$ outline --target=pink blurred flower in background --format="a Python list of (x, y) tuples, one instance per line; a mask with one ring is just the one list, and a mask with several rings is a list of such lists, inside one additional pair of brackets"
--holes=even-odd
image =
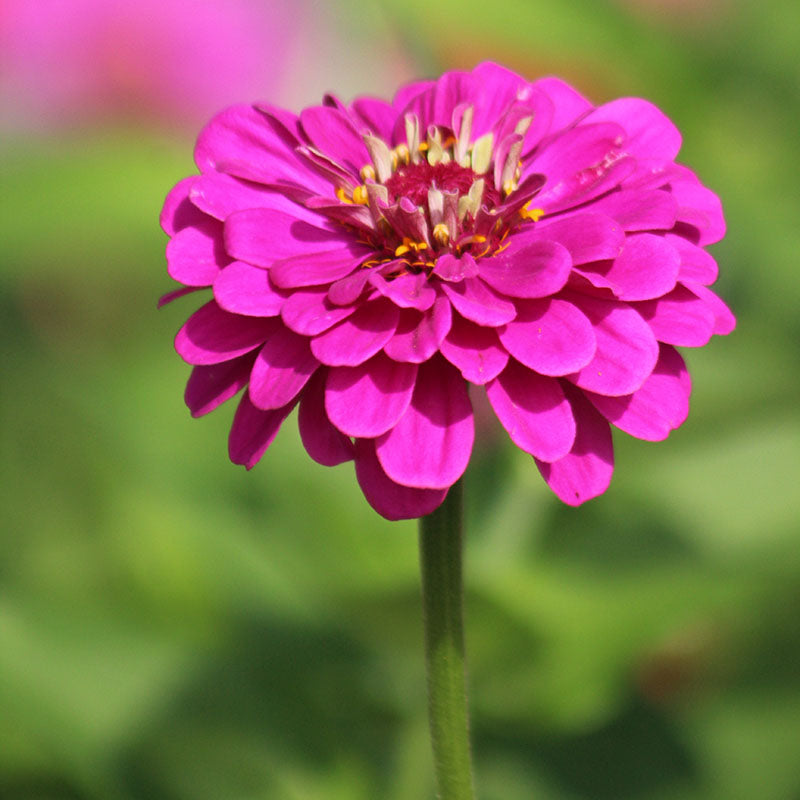
[(720, 239), (726, 230), (719, 201), (688, 168), (675, 164), (682, 137), (667, 117), (648, 101), (627, 97), (596, 107), (558, 78), (530, 82), (495, 64), (483, 63), (469, 73), (454, 72), (400, 89), (391, 103), (364, 97), (347, 106), (333, 96), (297, 115), (270, 105), (236, 106), (221, 113), (201, 132), (194, 155), (201, 174), (183, 179), (168, 196), (162, 214), (170, 275), (185, 286), (163, 300), (210, 287), (214, 296), (191, 316), (175, 338), (177, 351), (193, 368), (185, 396), (193, 415), (204, 415), (246, 387), (229, 433), (230, 458), (250, 468), (261, 458), (289, 413), (298, 404), (301, 439), (312, 458), (328, 466), (354, 459), (357, 478), (370, 505), (389, 519), (423, 516), (438, 506), (469, 464), (475, 424), (467, 384), (485, 388), (490, 405), (515, 444), (533, 457), (546, 482), (563, 501), (575, 506), (605, 491), (614, 469), (610, 423), (640, 439), (659, 440), (684, 422), (688, 412), (690, 378), (676, 346), (700, 346), (735, 326), (730, 310), (706, 287), (717, 278), (717, 265), (703, 247)]
[[(0, 5), (0, 99), (3, 103), (3, 127), (26, 129), (78, 123), (83, 126), (97, 116), (146, 117), (198, 126), (224, 105), (250, 98), (268, 96), (275, 101), (288, 103), (303, 95), (315, 72), (316, 59), (337, 52), (338, 41), (330, 10), (305, 0), (208, 0), (202, 3), (185, 0), (67, 0), (1, 0)], [(372, 74), (381, 75), (398, 64), (390, 48), (387, 62)]]

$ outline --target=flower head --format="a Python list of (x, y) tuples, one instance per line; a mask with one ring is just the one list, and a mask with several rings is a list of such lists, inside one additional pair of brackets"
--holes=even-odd
[(689, 374), (675, 346), (699, 346), (734, 327), (733, 315), (709, 289), (718, 267), (703, 247), (720, 239), (725, 229), (719, 201), (690, 170), (674, 162), (682, 140), (676, 127), (653, 105), (641, 99), (621, 99), (596, 107), (558, 78), (529, 81), (491, 62), (467, 72), (447, 72), (437, 80), (403, 87), (390, 102), (361, 97), (348, 106), (332, 96), (298, 115), (262, 104), (230, 108), (213, 119), (199, 136), (195, 156), (201, 175), (185, 178), (169, 193), (162, 215), (170, 275), (186, 286), (163, 299), (210, 287), (214, 296), (189, 318), (176, 337), (176, 350), (193, 367), (185, 399), (194, 416), (205, 414), (244, 388), (229, 436), (230, 458), (250, 468), (259, 460), (296, 404), (301, 438), (312, 459), (329, 466), (353, 459), (358, 481), (370, 505), (390, 520), (420, 516), (436, 508), (467, 467), (475, 435), (468, 385), (484, 387), (490, 404), (515, 444), (533, 457), (546, 482), (564, 502), (576, 505), (606, 490), (614, 467), (610, 423), (639, 439), (661, 440), (688, 414)]

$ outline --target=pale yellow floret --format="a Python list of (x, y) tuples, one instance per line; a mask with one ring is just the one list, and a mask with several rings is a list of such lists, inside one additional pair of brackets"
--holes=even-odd
[(450, 236), (448, 228), (444, 223), (439, 223), (434, 226), (432, 233), (433, 239), (441, 246), (447, 246), (450, 240)]
[(529, 219), (535, 222), (539, 220), (545, 213), (544, 209), (540, 208), (529, 209), (529, 203), (520, 209), (519, 214), (524, 219)]
[(373, 166), (368, 164), (361, 168), (360, 173), (361, 180), (365, 182), (370, 181), (374, 181), (376, 177), (376, 172)]

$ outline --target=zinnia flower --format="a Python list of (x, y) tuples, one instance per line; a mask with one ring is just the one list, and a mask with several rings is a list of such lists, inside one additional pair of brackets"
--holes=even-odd
[(467, 468), (475, 434), (468, 386), (484, 387), (490, 404), (514, 443), (532, 456), (545, 480), (562, 501), (575, 506), (606, 491), (614, 468), (610, 424), (640, 439), (660, 440), (686, 419), (691, 380), (676, 346), (699, 346), (734, 327), (731, 311), (709, 289), (718, 267), (704, 248), (725, 233), (720, 201), (689, 169), (674, 162), (682, 141), (679, 132), (661, 111), (643, 99), (623, 98), (597, 107), (555, 77), (531, 82), (491, 62), (468, 72), (453, 72), (400, 89), (391, 102), (361, 97), (348, 106), (332, 95), (297, 115), (265, 104), (231, 107), (212, 120), (199, 136), (194, 155), (201, 174), (183, 179), (169, 194), (162, 215), (170, 275), (185, 286), (163, 300), (210, 286), (214, 296), (191, 316), (176, 336), (176, 351), (193, 367), (185, 399), (194, 416), (207, 413), (244, 388), (230, 431), (230, 459), (251, 469), (259, 461), (292, 409), (297, 405), (300, 436), (311, 458), (327, 466), (354, 459), (356, 475), (367, 501), (387, 519), (416, 518), (435, 509)]

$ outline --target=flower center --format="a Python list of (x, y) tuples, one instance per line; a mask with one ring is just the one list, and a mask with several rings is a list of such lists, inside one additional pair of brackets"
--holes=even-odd
[[(468, 194), (471, 187), (480, 177), (471, 167), (463, 166), (453, 161), (431, 164), (426, 160), (401, 166), (385, 183), (391, 197), (398, 200), (402, 197), (406, 197), (416, 205), (422, 206), (427, 203), (429, 190), (437, 189), (445, 193), (455, 193), (460, 196)], [(483, 202), (492, 209), (500, 199), (493, 186), (484, 185)]]

